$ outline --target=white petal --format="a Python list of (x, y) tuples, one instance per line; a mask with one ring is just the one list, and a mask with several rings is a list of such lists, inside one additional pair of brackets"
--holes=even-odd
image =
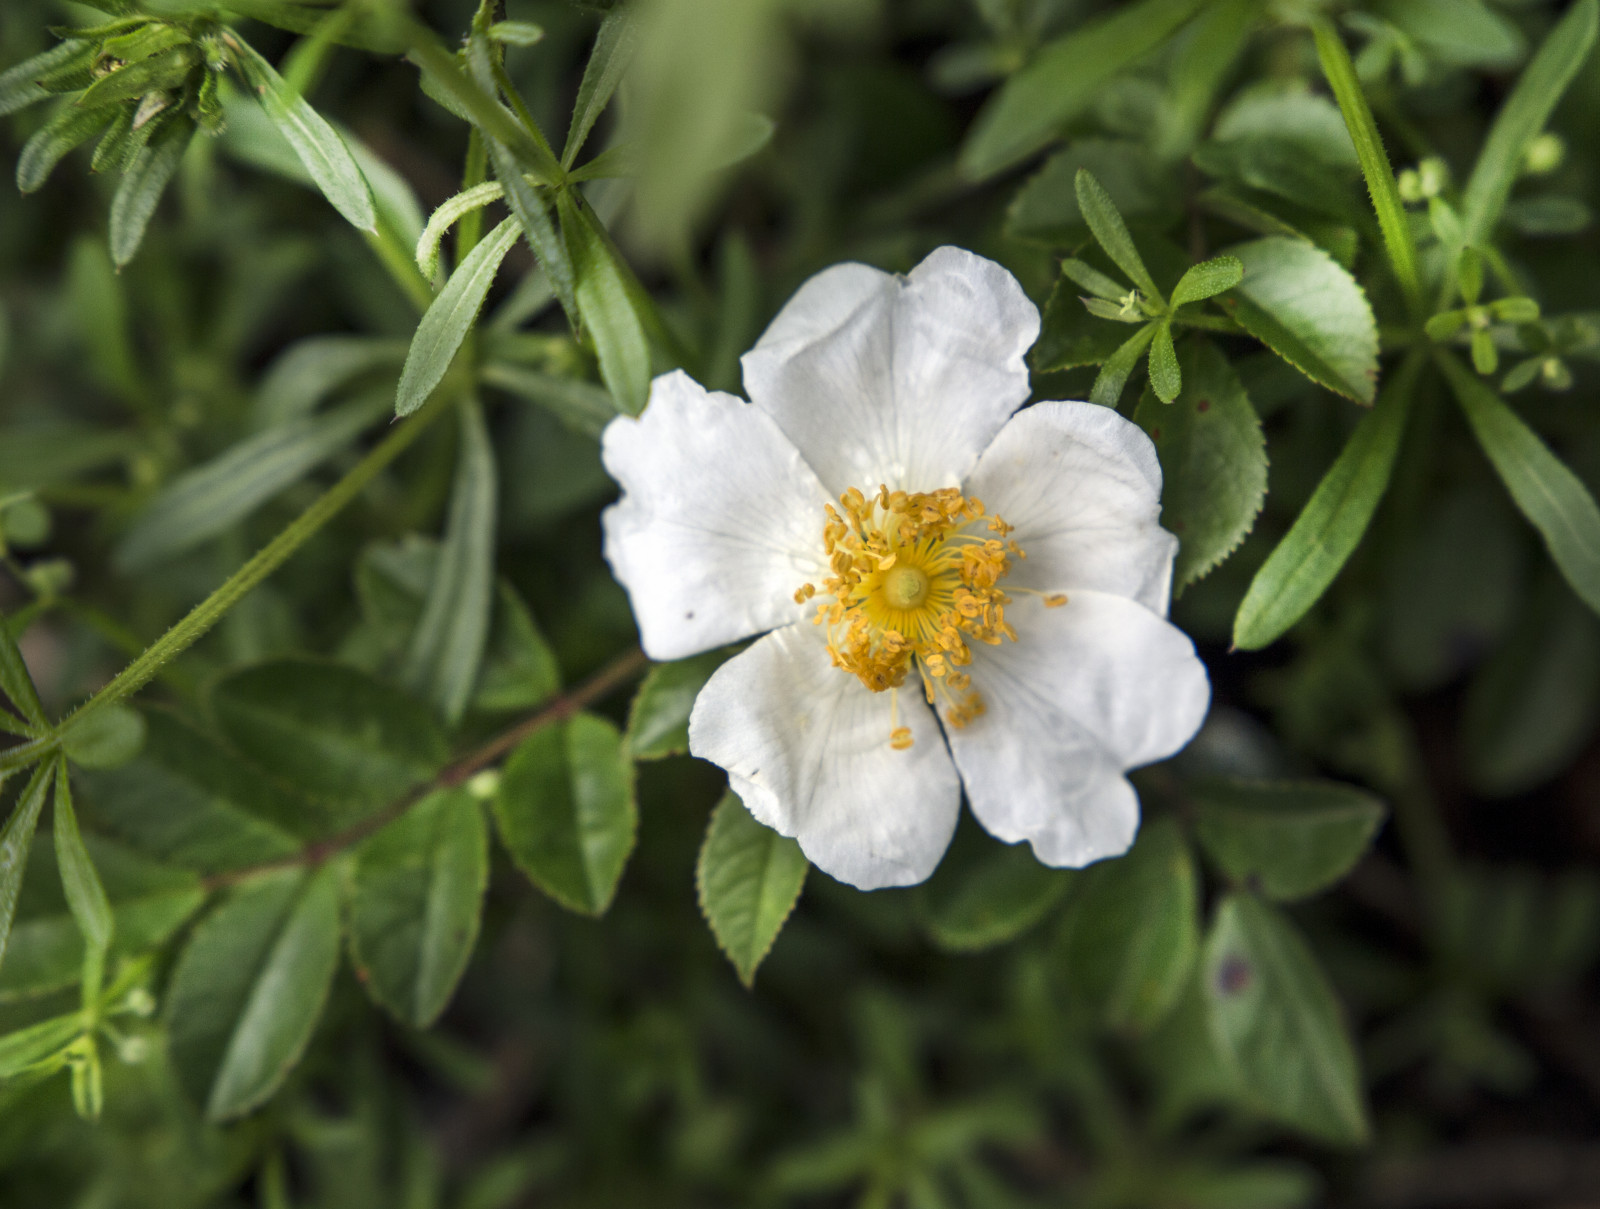
[(793, 601), (794, 590), (821, 574), (821, 540), (826, 494), (803, 458), (764, 413), (732, 395), (708, 392), (680, 371), (655, 379), (648, 406), (640, 418), (618, 417), (603, 431), (602, 456), (606, 469), (623, 487), (622, 499), (604, 512), (605, 556), (630, 597), (645, 651), (655, 660), (678, 659), (798, 620), (804, 610)]
[(948, 846), (959, 810), (960, 784), (932, 713), (913, 684), (898, 691), (898, 722), (912, 730), (913, 746), (905, 751), (891, 749), (891, 693), (871, 693), (855, 677), (834, 667), (820, 633), (803, 624), (771, 633), (717, 670), (695, 702), (690, 722), (690, 752), (727, 769), (732, 785), (756, 819), (797, 840), (809, 860), (835, 878), (863, 889), (915, 884), (927, 878)]
[(742, 361), (746, 390), (757, 405), (770, 412), (834, 496), (852, 485), (870, 493), (882, 482), (894, 489), (925, 490), (958, 485), (1004, 422), (1029, 394), (1029, 378), (1023, 355), (1039, 334), (1039, 315), (1014, 278), (1001, 266), (961, 249), (946, 247), (934, 251), (905, 279), (856, 264), (838, 265), (807, 281)]
[(983, 501), (988, 511), (1016, 527), (1013, 536), (1028, 557), (1014, 560), (1004, 587), (1026, 587), (1048, 592), (1088, 589), (1129, 597), (1165, 617), (1178, 540), (1159, 526), (1162, 473), (1152, 442), (1140, 428), (1107, 407), (1075, 402), (1040, 402), (1013, 417), (984, 452), (966, 484), (966, 491)]
[(1206, 672), (1184, 633), (1127, 597), (1078, 590), (1064, 607), (1047, 610), (1037, 598), (1020, 599), (1006, 610), (1020, 640), (977, 649), (970, 671), (988, 711), (967, 727), (947, 732), (973, 813), (988, 831), (1009, 843), (1028, 839), (1041, 862), (1074, 868), (1127, 850), (1138, 825), (1138, 801), (1123, 771), (1174, 754), (1194, 735), (1206, 715), (1210, 692)]

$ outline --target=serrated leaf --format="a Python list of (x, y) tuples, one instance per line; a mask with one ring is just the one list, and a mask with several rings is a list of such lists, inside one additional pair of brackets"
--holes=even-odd
[(957, 870), (947, 858), (920, 891), (921, 921), (938, 947), (953, 952), (976, 952), (1009, 942), (1041, 922), (1062, 899), (1080, 875), (1074, 871), (1041, 865), (1026, 845), (991, 847), (976, 864)]
[(1206, 946), (1204, 968), (1213, 1032), (1241, 1076), (1242, 1093), (1263, 1113), (1334, 1145), (1355, 1146), (1367, 1141), (1370, 1131), (1356, 1057), (1332, 988), (1303, 939), (1277, 910), (1248, 895), (1233, 894), (1218, 906)]
[(1552, 111), (1586, 59), (1600, 29), (1600, 4), (1595, 0), (1578, 0), (1551, 30), (1497, 114), (1461, 198), (1463, 241), (1474, 246), (1487, 242), (1521, 170), (1522, 157), (1533, 140), (1540, 134)]
[(1355, 787), (1325, 781), (1281, 782), (1219, 781), (1202, 783), (1190, 791), (1195, 810), (1195, 835), (1206, 852), (1233, 882), (1276, 901), (1291, 901), (1320, 892), (1343, 878), (1369, 847), (1385, 812), (1382, 801)]
[(1244, 266), (1244, 279), (1223, 302), (1233, 318), (1271, 349), (1319, 384), (1361, 402), (1371, 403), (1376, 387), (1378, 340), (1375, 320), (1362, 288), (1346, 270), (1318, 247), (1286, 237), (1269, 237), (1228, 249)]
[(1468, 372), (1453, 356), (1440, 350), (1435, 354), (1479, 443), (1525, 518), (1538, 530), (1553, 561), (1574, 591), (1592, 609), (1600, 613), (1600, 508), (1586, 486), (1488, 386)]
[(576, 278), (576, 299), (581, 320), (594, 342), (602, 378), (620, 410), (636, 416), (644, 409), (650, 386), (650, 357), (644, 329), (629, 292), (625, 275), (607, 238), (598, 227), (591, 211), (565, 192), (557, 202)]
[(1364, 417), (1290, 529), (1254, 577), (1234, 621), (1233, 643), (1241, 649), (1258, 649), (1274, 641), (1304, 616), (1331, 584), (1360, 541), (1388, 485), (1405, 428), (1422, 361), (1417, 355), (1407, 360), (1382, 393), (1372, 411)]
[(130, 263), (141, 245), (151, 217), (181, 162), (194, 134), (195, 126), (182, 118), (164, 125), (146, 147), (142, 148), (124, 173), (113, 198), (110, 215), (109, 237), (111, 256), (119, 267)]
[(984, 180), (1036, 152), (1054, 139), (1068, 120), (1094, 103), (1111, 79), (1164, 42), (1201, 7), (1201, 0), (1140, 0), (1044, 45), (1023, 70), (1013, 75), (979, 113), (962, 148), (960, 166), (967, 179)]
[(486, 181), (453, 196), (438, 206), (430, 216), (417, 242), (414, 255), (419, 271), (430, 280), (439, 268), (440, 243), (448, 230), (463, 218), (504, 197), (506, 188), (498, 181)]
[(449, 723), (457, 722), (469, 703), (477, 681), (489, 633), (495, 586), (494, 556), (497, 514), (497, 469), (482, 411), (475, 399), (467, 401), (459, 410), (461, 432), (455, 478), (444, 536), (423, 610), (412, 636), (402, 674), (408, 685), (432, 701)]
[(1064, 916), (1060, 945), (1063, 981), (1078, 995), (1085, 997), (1108, 1028), (1139, 1034), (1156, 1026), (1176, 1004), (1188, 980), (1199, 947), (1198, 884), (1192, 859), (1178, 826), (1169, 818), (1145, 823), (1132, 849), (1124, 856), (1096, 864), (1085, 871)]
[(719, 650), (682, 660), (654, 665), (646, 676), (632, 702), (626, 731), (630, 754), (637, 760), (651, 760), (686, 753), (688, 749), (688, 722), (695, 699), (710, 677), (731, 656), (728, 650)]
[(267, 112), (330, 203), (357, 229), (370, 232), (376, 229), (377, 217), (369, 187), (356, 161), (338, 132), (299, 95), (291, 90), (270, 63), (244, 41), (233, 37), (229, 43), (245, 76)]
[(268, 875), (238, 891), (196, 928), (176, 963), (166, 999), (168, 1048), (182, 1086), (212, 1121), (224, 1121), (244, 1114), (270, 1098), (300, 1059), (320, 1017), (338, 961), (340, 870), (331, 864), (314, 874), (296, 871)]
[(352, 443), (361, 432), (387, 411), (387, 396), (369, 394), (317, 416), (303, 416), (244, 439), (218, 457), (176, 477), (151, 499), (124, 537), (116, 552), (116, 561), (123, 570), (136, 571), (155, 566), (226, 531)]
[(526, 739), (506, 764), (494, 800), (494, 813), (500, 837), (519, 868), (542, 890), (568, 909), (591, 915), (602, 915), (609, 907), (634, 843), (637, 821), (632, 766), (616, 728), (604, 719), (581, 713), (564, 724), (543, 729)]
[(1179, 538), (1180, 548), (1174, 568), (1174, 587), (1179, 592), (1217, 567), (1249, 534), (1264, 500), (1267, 483), (1267, 454), (1260, 422), (1242, 383), (1224, 356), (1209, 342), (1191, 338), (1182, 361), (1183, 392), (1171, 406), (1153, 404), (1146, 396), (1132, 416), (1154, 442), (1163, 470), (1161, 525)]
[(1183, 305), (1204, 300), (1233, 288), (1243, 279), (1244, 265), (1234, 256), (1219, 256), (1191, 266), (1175, 286), (1170, 305), (1175, 309)]
[(475, 946), (488, 876), (487, 831), (478, 799), (464, 788), (432, 794), (362, 844), (356, 854), (349, 911), (351, 959), (368, 994), (402, 1021), (420, 1029), (430, 1026), (443, 1011), (452, 996)]
[(696, 880), (700, 907), (720, 947), (734, 965), (742, 982), (749, 987), (798, 900), (810, 865), (794, 839), (782, 836), (754, 819), (738, 797), (731, 790), (725, 794), (713, 812), (698, 858)]
[(423, 317), (413, 337), (402, 372), (395, 401), (395, 416), (403, 417), (417, 411), (439, 385), (476, 320), (499, 268), (521, 230), (515, 218), (503, 220), (460, 264)]
[(356, 818), (396, 800), (436, 773), (448, 756), (448, 747), (429, 708), (391, 686), (338, 663), (283, 658), (233, 672), (213, 686), (208, 704), (227, 740), (269, 777), (333, 808), (334, 815)]

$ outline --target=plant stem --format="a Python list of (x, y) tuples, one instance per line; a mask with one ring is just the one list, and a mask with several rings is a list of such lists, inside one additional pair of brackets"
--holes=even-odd
[(97, 710), (126, 698), (149, 682), (163, 666), (198, 640), (247, 594), (267, 578), (351, 501), (462, 394), (453, 390), (439, 390), (421, 410), (398, 425), (356, 465), (226, 581), (89, 700), (62, 721), (58, 733)]
[(506, 756), (532, 734), (568, 718), (606, 696), (639, 674), (650, 662), (637, 647), (616, 658), (575, 689), (555, 699), (529, 717), (448, 766), (392, 804), (338, 834), (309, 845), (296, 854), (265, 863), (214, 875), (201, 883), (208, 892), (239, 883), (259, 875), (288, 868), (320, 864), (350, 848), (403, 816), (408, 810), (434, 792), (461, 786), (482, 770)]

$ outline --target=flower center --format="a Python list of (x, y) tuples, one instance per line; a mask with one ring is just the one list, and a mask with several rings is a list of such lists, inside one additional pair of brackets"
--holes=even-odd
[[(794, 594), (798, 603), (818, 598), (815, 623), (826, 626), (833, 665), (856, 676), (873, 692), (896, 691), (915, 668), (930, 704), (943, 704), (945, 721), (962, 728), (986, 711), (963, 668), (971, 662), (973, 640), (991, 645), (1018, 638), (1003, 612), (1010, 599), (998, 586), (1009, 572), (1012, 560), (1027, 557), (1015, 541), (1005, 540), (1012, 529), (1000, 516), (987, 516), (983, 503), (952, 488), (910, 494), (881, 486), (874, 498), (853, 487), (841, 495), (838, 508), (827, 504), (823, 537), (832, 573), (821, 587), (806, 583)], [(910, 729), (892, 724), (891, 745), (901, 749), (911, 746)]]

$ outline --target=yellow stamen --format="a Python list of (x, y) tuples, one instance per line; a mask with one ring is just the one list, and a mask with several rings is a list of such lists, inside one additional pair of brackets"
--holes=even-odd
[[(1017, 638), (1004, 613), (1011, 598), (997, 586), (1024, 552), (1009, 536), (1013, 528), (998, 516), (990, 516), (982, 502), (951, 487), (931, 492), (891, 491), (881, 484), (872, 497), (852, 486), (839, 497), (838, 507), (826, 504), (823, 537), (830, 573), (819, 588), (807, 583), (794, 594), (798, 603), (819, 595), (815, 624), (826, 626), (834, 665), (856, 676), (873, 692), (894, 691), (916, 668), (929, 703), (943, 702), (945, 719), (954, 727), (965, 727), (986, 711), (963, 668), (971, 663), (973, 640), (990, 645)], [(892, 709), (890, 745), (900, 751), (912, 745), (911, 729), (898, 725), (897, 709)]]

